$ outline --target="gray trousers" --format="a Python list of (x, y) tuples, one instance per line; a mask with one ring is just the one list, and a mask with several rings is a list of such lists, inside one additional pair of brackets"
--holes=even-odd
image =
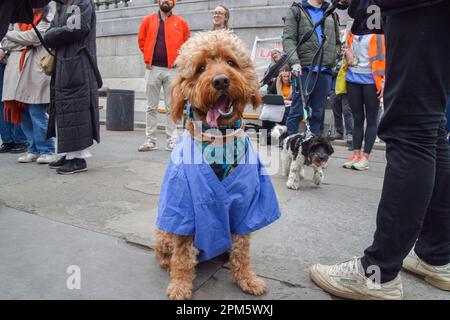
[(156, 136), (158, 113), (157, 111), (160, 99), (161, 88), (163, 88), (166, 113), (166, 119), (165, 128), (167, 141), (171, 141), (177, 138), (176, 126), (171, 118), (171, 107), (170, 103), (171, 97), (171, 85), (176, 77), (176, 70), (153, 66), (151, 70), (146, 70), (146, 92), (148, 104), (147, 103), (146, 118), (146, 136), (147, 142), (156, 142)]
[[(342, 94), (338, 95), (333, 96), (332, 106), (334, 118), (336, 133), (343, 135), (351, 136), (353, 133), (353, 117), (349, 102), (346, 94)], [(344, 128), (342, 118), (344, 118), (345, 131), (344, 133)]]

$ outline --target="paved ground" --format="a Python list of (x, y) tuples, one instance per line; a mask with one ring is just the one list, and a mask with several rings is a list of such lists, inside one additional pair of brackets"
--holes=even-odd
[[(94, 156), (89, 162), (89, 172), (73, 176), (60, 176), (46, 167), (35, 164), (20, 165), (15, 162), (17, 155), (0, 155), (0, 299), (164, 299), (169, 277), (158, 266), (151, 251), (160, 186), (169, 156), (168, 152), (138, 153), (136, 149), (143, 139), (144, 133), (139, 130), (134, 132), (119, 132), (103, 131), (102, 143), (92, 148)], [(333, 299), (309, 281), (307, 270), (315, 262), (332, 263), (359, 255), (371, 241), (374, 230), (376, 213), (385, 166), (383, 150), (374, 152), (371, 170), (363, 173), (343, 170), (341, 165), (348, 152), (344, 147), (336, 147), (336, 152), (326, 172), (326, 183), (318, 188), (311, 183), (311, 172), (307, 169), (307, 177), (298, 193), (284, 188), (285, 179), (275, 174), (273, 178), (283, 213), (279, 221), (255, 235), (252, 242), (252, 253), (256, 272), (267, 280), (270, 290), (264, 299)], [(231, 282), (230, 273), (224, 261), (218, 260), (199, 265), (194, 299), (254, 299), (239, 291)], [(403, 274), (406, 299), (448, 299), (448, 293), (434, 289), (409, 274)], [(66, 284), (69, 276), (66, 272), (69, 266), (79, 266), (81, 271), (81, 290), (68, 290)], [(261, 151), (263, 159), (267, 159), (265, 147)]]

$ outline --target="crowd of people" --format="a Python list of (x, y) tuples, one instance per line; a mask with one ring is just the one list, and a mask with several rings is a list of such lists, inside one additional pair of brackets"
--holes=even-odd
[[(17, 23), (12, 25), (1, 42), (0, 56), (2, 77), (2, 118), (0, 123), (2, 143), (1, 152), (25, 153), (18, 158), (18, 163), (32, 163), (47, 164), (59, 174), (71, 174), (87, 170), (86, 158), (92, 157), (89, 148), (95, 140), (100, 141), (98, 98), (98, 89), (103, 85), (96, 61), (96, 16), (94, 4), (89, 0), (67, 0), (52, 7), (48, 5), (33, 10), (33, 23), (37, 31), (34, 30), (32, 24)], [(73, 28), (67, 23), (74, 11), (67, 8), (76, 2), (79, 9), (80, 26)], [(42, 60), (52, 60), (50, 76), (44, 71)]]
[[(387, 14), (394, 13), (384, 26), (386, 35), (366, 29), (360, 21), (368, 7), (365, 1), (353, 0), (349, 12), (357, 18), (350, 33), (341, 40), (337, 14), (324, 15), (331, 4), (322, 0), (303, 0), (295, 2), (287, 12), (283, 34), (283, 49), (285, 53), (294, 52), (287, 63), (272, 80), (268, 88), (269, 93), (280, 95), (288, 108), (282, 123), (286, 124), (289, 134), (298, 134), (302, 120), (309, 121), (311, 134), (320, 135), (327, 99), (331, 94), (336, 131), (331, 138), (350, 140), (353, 154), (343, 165), (345, 169), (369, 170), (369, 158), (378, 134), (387, 145), (387, 171), (377, 218), (377, 229), (372, 246), (366, 249), (363, 257), (332, 266), (316, 265), (311, 268), (311, 278), (325, 290), (344, 297), (371, 298), (402, 298), (403, 291), (399, 274), (404, 258), (410, 271), (427, 275), (437, 287), (450, 291), (449, 260), (449, 159), (448, 134), (450, 130), (449, 69), (447, 54), (450, 49), (448, 39), (450, 1), (442, 0), (426, 3), (422, 0), (407, 1), (375, 0)], [(100, 141), (98, 91), (102, 84), (96, 61), (96, 16), (92, 0), (63, 0), (54, 13), (48, 6), (33, 10), (33, 22), (40, 34), (29, 24), (17, 23), (12, 25), (1, 42), (0, 53), (1, 104), (0, 131), (2, 142), (0, 152), (23, 153), (17, 162), (47, 164), (61, 175), (87, 171), (86, 159), (91, 157), (90, 146)], [(174, 64), (179, 49), (190, 37), (190, 28), (183, 18), (172, 13), (177, 0), (158, 0), (159, 11), (145, 17), (139, 29), (138, 41), (146, 66), (147, 94), (146, 141), (137, 149), (142, 152), (156, 150), (156, 115), (161, 89), (164, 90), (167, 120), (166, 131), (166, 150), (172, 150), (176, 141), (176, 129), (170, 117), (170, 85), (176, 75)], [(230, 12), (224, 5), (214, 8), (211, 30), (229, 29)], [(367, 286), (370, 265), (381, 269), (381, 286), (375, 291)], [(81, 25), (74, 29), (67, 26), (72, 12), (66, 8), (75, 2), (80, 7)], [(42, 60), (54, 58), (50, 77), (42, 68)], [(271, 52), (274, 65), (284, 53), (277, 49)], [(385, 99), (386, 111), (380, 124), (381, 106)], [(310, 32), (314, 33), (302, 45), (297, 42)], [(265, 120), (262, 125), (269, 130), (276, 124)], [(306, 109), (309, 113), (308, 119), (303, 119)], [(446, 107), (447, 127), (443, 118)], [(350, 1), (338, 0), (346, 5)], [(386, 55), (387, 46), (391, 54)]]

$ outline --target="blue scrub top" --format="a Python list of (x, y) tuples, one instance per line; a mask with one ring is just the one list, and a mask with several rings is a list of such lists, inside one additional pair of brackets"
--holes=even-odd
[(220, 181), (209, 164), (205, 160), (200, 149), (187, 131), (181, 137), (172, 153), (170, 162), (165, 175), (161, 191), (158, 213), (157, 226), (160, 230), (183, 236), (194, 236), (194, 245), (199, 251), (198, 260), (203, 261), (212, 259), (231, 249), (232, 243), (231, 234), (245, 235), (256, 231), (276, 221), (281, 215), (276, 195), (271, 180), (258, 155), (250, 142), (245, 156), (231, 174), (222, 181)]

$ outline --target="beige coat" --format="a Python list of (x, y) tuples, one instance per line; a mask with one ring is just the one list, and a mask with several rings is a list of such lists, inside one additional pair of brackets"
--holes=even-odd
[[(10, 52), (4, 75), (3, 92), (2, 100), (5, 101), (15, 100), (27, 104), (39, 104), (50, 103), (50, 77), (44, 74), (40, 65), (40, 60), (48, 54), (39, 39), (34, 30), (20, 32), (17, 23), (12, 30), (7, 33), (1, 44), (3, 50)], [(22, 51), (25, 47), (30, 47), (25, 59), (24, 68), (22, 72), (19, 71), (20, 62)], [(38, 24), (37, 28), (43, 35), (50, 25), (46, 22), (42, 21)]]

